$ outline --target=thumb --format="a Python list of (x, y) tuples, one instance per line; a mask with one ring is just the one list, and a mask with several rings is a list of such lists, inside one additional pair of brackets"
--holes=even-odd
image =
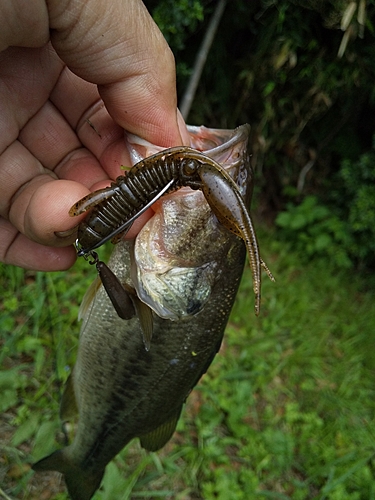
[[(183, 144), (177, 121), (177, 104), (174, 57), (162, 34), (152, 19), (142, 1), (138, 0), (113, 0), (106, 2), (99, 0), (49, 0), (48, 3), (52, 42), (58, 54), (74, 73), (86, 80), (98, 84), (100, 93), (110, 113), (117, 123), (127, 130), (144, 138), (153, 143), (168, 147)], [(182, 126), (183, 136), (185, 132)]]

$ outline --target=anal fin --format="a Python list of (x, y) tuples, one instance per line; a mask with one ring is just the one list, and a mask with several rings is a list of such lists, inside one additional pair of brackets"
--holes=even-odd
[(156, 451), (163, 447), (171, 438), (176, 428), (178, 420), (180, 416), (182, 404), (178, 411), (171, 419), (164, 423), (154, 430), (150, 432), (139, 437), (141, 446), (145, 449), (149, 451)]

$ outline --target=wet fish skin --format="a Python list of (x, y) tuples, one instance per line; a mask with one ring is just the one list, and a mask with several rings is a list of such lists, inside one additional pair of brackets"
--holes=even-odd
[[(112, 313), (113, 307), (103, 287), (99, 289), (92, 312), (80, 341), (78, 358), (73, 374), (79, 417), (77, 433), (72, 444), (35, 464), (34, 470), (58, 470), (64, 474), (69, 493), (73, 500), (89, 500), (99, 486), (106, 465), (132, 439), (149, 433), (171, 420), (171, 434), (155, 441), (154, 446), (148, 445), (147, 449), (157, 450), (164, 445), (173, 432), (183, 404), (192, 389), (209, 366), (220, 347), (223, 335), (239, 284), (245, 259), (244, 244), (234, 237), (234, 242), (227, 260), (228, 274), (222, 276), (202, 314), (185, 319), (183, 323), (164, 320), (154, 314), (154, 330), (151, 349), (146, 352), (142, 338), (142, 332), (137, 318), (125, 321)], [(121, 242), (116, 247), (109, 265), (120, 280), (124, 280), (130, 260), (128, 250), (131, 243)], [(120, 261), (126, 265), (115, 265)], [(99, 332), (103, 327), (105, 334)], [(96, 323), (97, 329), (91, 329)]]
[[(106, 465), (132, 438), (139, 437), (143, 447), (152, 451), (159, 449), (169, 440), (174, 431), (183, 405), (190, 392), (208, 368), (220, 347), (223, 335), (242, 275), (246, 252), (244, 242), (218, 224), (217, 231), (225, 233), (226, 241), (218, 258), (219, 269), (226, 271), (219, 273), (213, 286), (210, 297), (200, 314), (187, 316), (179, 321), (163, 319), (153, 312), (153, 334), (150, 351), (145, 349), (138, 316), (123, 321), (116, 312), (102, 285), (97, 289), (92, 307), (88, 307), (81, 330), (77, 360), (62, 401), (61, 416), (63, 420), (70, 419), (74, 410), (78, 409), (79, 417), (76, 435), (71, 445), (58, 451), (34, 464), (34, 470), (57, 470), (63, 473), (68, 490), (72, 500), (90, 500), (100, 485)], [(130, 267), (132, 256), (132, 242), (120, 242), (115, 248), (108, 264), (121, 283), (131, 285)], [(243, 189), (245, 197), (249, 199), (252, 189), (250, 174)], [(205, 239), (205, 228), (201, 227), (195, 237)]]

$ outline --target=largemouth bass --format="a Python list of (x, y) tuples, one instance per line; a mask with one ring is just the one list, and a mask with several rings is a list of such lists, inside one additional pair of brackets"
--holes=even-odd
[[(56, 470), (62, 472), (72, 500), (90, 500), (99, 487), (107, 464), (132, 439), (138, 437), (143, 448), (153, 451), (160, 449), (172, 436), (186, 398), (208, 368), (220, 347), (223, 335), (242, 275), (246, 252), (243, 241), (223, 227), (212, 213), (200, 192), (192, 192), (186, 188), (159, 201), (155, 217), (148, 222), (134, 242), (121, 242), (115, 246), (108, 265), (121, 283), (135, 287), (139, 296), (153, 309), (153, 333), (150, 348), (146, 351), (143, 340), (143, 328), (138, 314), (129, 320), (120, 319), (103, 286), (94, 286), (95, 293), (85, 303), (76, 364), (66, 387), (61, 406), (61, 418), (68, 421), (77, 410), (79, 416), (77, 429), (73, 443), (34, 464), (34, 470)], [(193, 147), (203, 150), (229, 169), (247, 203), (250, 203), (253, 179), (247, 153), (248, 125), (232, 131), (217, 131), (194, 127), (190, 128)]]

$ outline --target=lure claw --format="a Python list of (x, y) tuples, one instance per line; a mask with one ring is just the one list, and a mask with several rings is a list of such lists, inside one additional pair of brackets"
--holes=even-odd
[(198, 171), (202, 181), (202, 191), (209, 205), (221, 224), (244, 241), (249, 258), (253, 282), (253, 288), (255, 296), (255, 313), (258, 317), (260, 311), (261, 295), (261, 267), (263, 267), (271, 280), (274, 281), (273, 275), (260, 257), (258, 244), (251, 217), (236, 183), (223, 168), (212, 168), (212, 166), (207, 164), (202, 166)]

